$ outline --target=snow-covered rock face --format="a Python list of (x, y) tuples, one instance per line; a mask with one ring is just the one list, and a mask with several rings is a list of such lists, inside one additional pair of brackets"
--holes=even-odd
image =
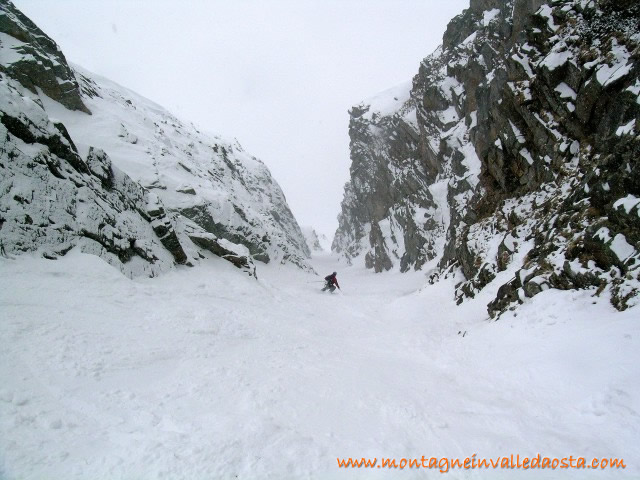
[[(449, 24), (441, 47), (423, 61), (408, 99), (378, 116), (362, 115), (360, 106), (352, 109), (351, 131), (353, 163), (333, 248), (351, 257), (364, 254), (367, 266), (377, 269), (420, 267), (425, 259), (439, 257), (440, 272), (459, 267), (467, 280), (457, 286), (458, 302), (473, 296), (507, 268), (518, 270), (514, 278), (502, 287), (488, 309), (493, 315), (547, 288), (610, 288), (614, 305), (620, 309), (637, 302), (640, 265), (640, 163), (640, 63), (638, 59), (640, 4), (626, 1), (570, 1), (478, 0)], [(415, 108), (417, 126), (402, 136), (385, 131), (385, 126), (398, 121)], [(421, 202), (426, 216), (415, 215)], [(428, 245), (443, 245), (434, 252)]]
[(152, 200), (152, 195), (114, 166), (103, 151), (91, 149), (85, 162), (79, 155), (63, 125), (52, 123), (42, 106), (24, 93), (24, 87), (12, 80), (5, 77), (0, 79), (0, 137), (3, 141), (0, 156), (0, 254), (5, 255), (39, 250), (47, 258), (54, 258), (79, 245), (84, 252), (96, 254), (129, 276), (142, 275), (154, 275), (170, 268), (175, 263), (185, 263), (187, 258), (160, 204)]
[[(71, 69), (56, 45), (9, 2), (4, 2), (0, 7), (0, 70), (2, 78), (2, 136), (5, 146), (1, 153), (2, 180), (0, 236), (6, 253), (45, 249), (50, 257), (66, 251), (80, 239), (84, 249), (99, 254), (128, 274), (154, 274), (178, 263), (192, 264), (212, 253), (251, 273), (255, 270), (251, 261), (293, 263), (306, 269), (309, 248), (280, 188), (262, 162), (244, 152), (239, 144), (203, 134), (191, 125), (186, 125), (161, 107), (120, 86), (78, 68)], [(129, 209), (138, 213), (140, 218), (132, 220), (121, 214)], [(88, 238), (110, 253), (105, 255), (97, 246), (87, 247)], [(141, 265), (128, 265), (133, 257), (139, 257)], [(50, 82), (49, 74), (54, 75), (55, 85)]]
[(85, 96), (84, 101), (94, 114), (89, 116), (66, 110), (55, 102), (45, 101), (45, 107), (50, 114), (63, 121), (81, 152), (94, 145), (108, 152), (114, 164), (159, 197), (170, 213), (189, 221), (214, 236), (246, 248), (254, 259), (263, 262), (291, 262), (305, 268), (309, 252), (301, 231), (287, 204), (284, 194), (263, 163), (243, 150), (237, 141), (229, 141), (200, 132), (195, 126), (186, 124), (158, 105), (117, 84), (73, 66)]

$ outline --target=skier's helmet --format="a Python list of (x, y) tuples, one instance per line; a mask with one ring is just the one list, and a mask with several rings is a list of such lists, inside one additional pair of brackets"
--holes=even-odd
[(337, 272), (333, 272), (332, 274), (333, 276), (337, 275)]

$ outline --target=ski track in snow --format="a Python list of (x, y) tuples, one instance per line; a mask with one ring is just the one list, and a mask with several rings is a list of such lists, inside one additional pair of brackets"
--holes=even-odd
[(331, 255), (314, 258), (315, 268), (323, 275), (337, 269), (342, 292), (321, 293), (318, 278), (290, 267), (260, 266), (257, 283), (223, 260), (178, 270), (154, 279), (127, 279), (98, 258), (73, 251), (58, 261), (46, 261), (27, 254), (15, 260), (0, 260), (0, 478), (93, 478), (424, 478), (441, 475), (438, 471), (337, 468), (336, 457), (479, 457), (502, 455), (624, 457), (627, 470), (582, 471), (450, 470), (445, 478), (629, 478), (640, 474), (640, 386), (640, 330), (636, 308), (618, 314), (604, 298), (592, 298), (593, 292), (545, 291), (497, 322), (488, 321), (485, 306), (496, 287), (457, 307), (452, 303), (453, 280), (427, 286), (423, 272), (375, 274), (360, 268), (340, 266)]

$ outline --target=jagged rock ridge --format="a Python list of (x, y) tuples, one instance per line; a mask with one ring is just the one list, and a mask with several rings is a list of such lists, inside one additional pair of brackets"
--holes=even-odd
[(200, 133), (194, 126), (184, 124), (161, 107), (116, 84), (75, 67), (71, 69), (56, 44), (9, 2), (0, 4), (0, 78), (2, 82), (2, 135), (4, 147), (1, 153), (2, 187), (0, 194), (0, 238), (4, 254), (40, 250), (51, 259), (79, 243), (83, 250), (98, 254), (130, 275), (158, 273), (177, 263), (191, 265), (212, 253), (253, 274), (252, 260), (290, 262), (307, 269), (308, 247), (282, 192), (264, 164), (244, 151), (236, 141), (232, 142)]
[[(504, 282), (488, 311), (493, 315), (547, 288), (609, 288), (613, 304), (621, 309), (637, 302), (640, 259), (640, 192), (639, 139), (640, 119), (639, 4), (627, 1), (536, 1), (478, 0), (449, 24), (441, 47), (422, 62), (408, 98), (399, 108), (363, 119), (361, 105), (351, 111), (352, 167), (333, 248), (349, 257), (363, 255), (368, 266), (380, 271), (398, 265), (403, 270), (421, 267), (426, 260), (438, 261), (438, 274), (459, 269), (463, 278), (456, 291), (458, 301), (471, 297), (493, 280)], [(390, 132), (385, 128), (415, 109), (418, 127)], [(400, 191), (395, 198), (388, 194), (385, 183)], [(424, 215), (419, 209), (421, 200), (424, 209), (436, 205)], [(412, 244), (406, 244), (406, 237), (421, 237)], [(442, 249), (424, 249), (424, 245), (439, 245)], [(397, 228), (384, 228), (385, 222)]]

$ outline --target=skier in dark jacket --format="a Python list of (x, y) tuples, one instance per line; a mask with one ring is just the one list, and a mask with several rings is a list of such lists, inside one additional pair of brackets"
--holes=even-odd
[(335, 291), (336, 287), (340, 289), (336, 276), (338, 272), (333, 272), (333, 273), (325, 277), (325, 278), (326, 283), (322, 291), (326, 291), (328, 289), (332, 293)]

